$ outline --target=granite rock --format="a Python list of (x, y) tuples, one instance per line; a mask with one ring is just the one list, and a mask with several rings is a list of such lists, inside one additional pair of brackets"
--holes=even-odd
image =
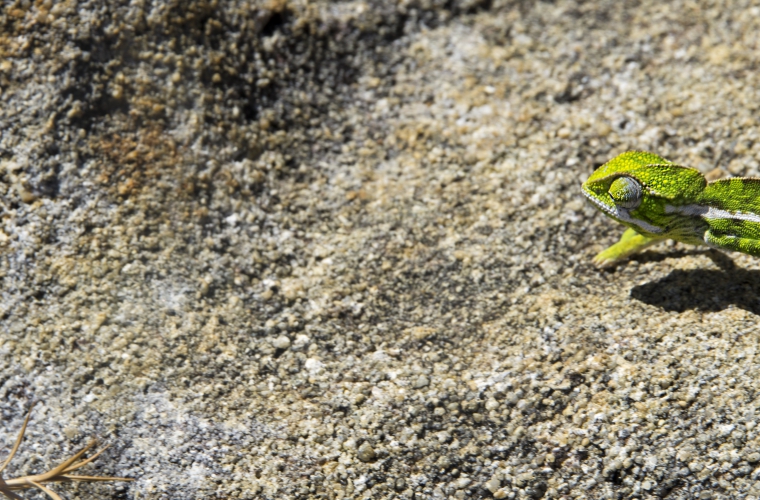
[(66, 498), (759, 498), (757, 386), (760, 260), (675, 244), (661, 244), (611, 270), (595, 270), (590, 259), (623, 231), (584, 202), (579, 185), (599, 164), (627, 149), (646, 149), (715, 177), (760, 174), (758, 41), (760, 9), (745, 2), (621, 2), (411, 1), (396, 2), (202, 1), (7, 0), (0, 11), (0, 410), (0, 438), (8, 450), (31, 402), (38, 400), (25, 442), (5, 477), (34, 473), (58, 463), (96, 434), (114, 445), (87, 471), (136, 478), (133, 483), (53, 486)]

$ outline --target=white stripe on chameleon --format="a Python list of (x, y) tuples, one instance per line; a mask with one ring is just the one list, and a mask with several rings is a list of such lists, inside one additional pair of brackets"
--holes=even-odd
[(760, 223), (760, 215), (752, 213), (737, 212), (733, 213), (728, 211), (711, 207), (699, 205), (685, 205), (680, 207), (665, 205), (665, 213), (676, 213), (693, 216), (698, 216), (706, 219), (723, 220), (741, 220)]
[(662, 228), (652, 225), (645, 221), (635, 218), (630, 215), (629, 210), (618, 207), (617, 206), (614, 215), (622, 221), (631, 223), (639, 227), (645, 231), (651, 233), (662, 233)]
[(615, 207), (608, 206), (597, 199), (588, 193), (584, 191), (584, 195), (597, 206), (605, 212), (618, 219), (621, 221), (629, 223), (637, 226), (643, 230), (650, 233), (662, 233), (662, 228), (653, 225), (645, 221), (635, 218), (630, 215), (629, 210), (615, 206)]

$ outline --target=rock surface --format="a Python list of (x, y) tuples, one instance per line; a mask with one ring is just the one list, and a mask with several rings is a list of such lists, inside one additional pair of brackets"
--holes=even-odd
[(25, 442), (5, 478), (50, 468), (96, 434), (113, 443), (91, 471), (136, 478), (135, 483), (54, 486), (66, 498), (757, 498), (760, 493), (758, 415), (760, 260), (679, 245), (661, 245), (608, 272), (593, 269), (590, 259), (623, 231), (583, 202), (579, 186), (598, 164), (627, 149), (646, 149), (714, 176), (759, 174), (760, 8), (707, 2), (481, 2), (477, 0), (380, 2), (201, 1), (7, 0), (0, 11), (0, 375), (0, 438), (8, 450), (30, 402), (39, 399)]

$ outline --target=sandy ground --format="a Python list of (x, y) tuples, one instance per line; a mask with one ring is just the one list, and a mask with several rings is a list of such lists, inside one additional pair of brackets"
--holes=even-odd
[(760, 260), (675, 244), (662, 244), (609, 271), (592, 268), (592, 255), (615, 241), (623, 229), (585, 203), (579, 185), (599, 164), (627, 149), (645, 149), (715, 176), (760, 174), (757, 116), (760, 106), (760, 7), (706, 2), (350, 2), (4, 1), (0, 8), (0, 403), (2, 449), (8, 451), (30, 403), (38, 400), (27, 437), (6, 478), (50, 468), (96, 435), (112, 444), (91, 472), (133, 477), (132, 484), (54, 486), (66, 498), (192, 499), (199, 498), (589, 498), (759, 498), (760, 440), (757, 429)]

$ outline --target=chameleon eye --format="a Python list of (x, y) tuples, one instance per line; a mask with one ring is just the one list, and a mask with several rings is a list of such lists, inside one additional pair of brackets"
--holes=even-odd
[(622, 208), (635, 209), (641, 204), (642, 192), (640, 184), (634, 179), (630, 177), (620, 177), (615, 180), (611, 184), (608, 192), (616, 204)]

